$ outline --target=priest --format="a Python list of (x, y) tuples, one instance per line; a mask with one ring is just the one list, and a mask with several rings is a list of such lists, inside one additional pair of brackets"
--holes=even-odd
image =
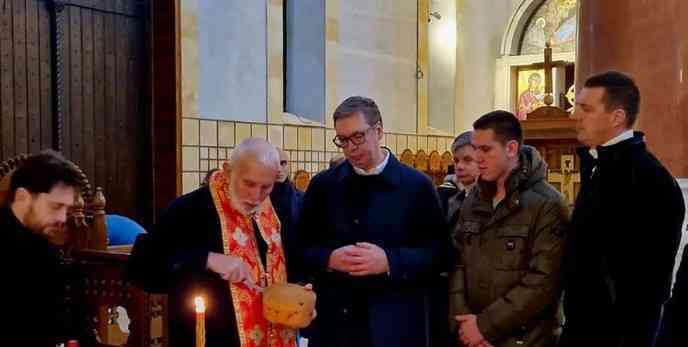
[(150, 239), (138, 242), (132, 266), (148, 290), (153, 289), (168, 293), (170, 346), (191, 346), (194, 342), (195, 322), (193, 298), (200, 295), (206, 299), (206, 342), (208, 346), (296, 347), (296, 332), (287, 328), (271, 324), (262, 315), (262, 288), (274, 283), (287, 283), (287, 264), (278, 217), (268, 197), (277, 178), (280, 164), (279, 152), (263, 139), (249, 138), (234, 148), (230, 161), (210, 177), (207, 185), (177, 199), (165, 211)]

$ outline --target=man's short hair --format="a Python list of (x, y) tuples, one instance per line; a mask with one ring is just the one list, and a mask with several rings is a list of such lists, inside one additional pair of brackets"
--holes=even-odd
[(451, 150), (453, 154), (455, 152), (464, 146), (471, 145), (471, 140), (473, 133), (473, 131), (466, 131), (457, 136), (454, 140), (451, 146)]
[(11, 189), (10, 199), (14, 200), (14, 194), (18, 188), (23, 188), (34, 194), (43, 193), (49, 193), (55, 185), (59, 183), (79, 189), (82, 184), (81, 174), (73, 163), (69, 162), (60, 154), (52, 150), (44, 150), (37, 154), (30, 156), (21, 162), (16, 170), (12, 174), (10, 187)]
[(504, 145), (510, 141), (516, 141), (520, 147), (523, 143), (523, 134), (520, 122), (513, 113), (501, 110), (497, 110), (488, 113), (482, 116), (472, 124), (475, 130), (486, 130), (491, 129), (493, 130), (498, 141)]
[(605, 106), (605, 111), (610, 112), (617, 108), (625, 110), (627, 127), (632, 128), (636, 121), (638, 116), (640, 103), (640, 94), (639, 89), (631, 77), (620, 72), (614, 71), (609, 71), (600, 74), (594, 75), (588, 78), (583, 87), (590, 88), (600, 87), (605, 89), (605, 93), (602, 100)]
[(336, 124), (337, 120), (349, 117), (358, 112), (362, 113), (367, 123), (371, 126), (378, 124), (382, 125), (382, 120), (380, 111), (378, 106), (374, 100), (370, 98), (359, 96), (351, 96), (343, 101), (336, 109), (333, 114), (333, 119)]

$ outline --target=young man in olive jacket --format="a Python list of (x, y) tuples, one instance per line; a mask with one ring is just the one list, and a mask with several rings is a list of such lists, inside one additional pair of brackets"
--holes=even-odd
[(556, 342), (555, 332), (559, 325), (557, 310), (561, 292), (560, 269), (568, 220), (568, 211), (563, 196), (545, 181), (547, 170), (545, 162), (534, 148), (522, 144), (522, 132), (519, 121), (513, 114), (505, 111), (495, 111), (485, 115), (474, 123), (475, 133), (472, 140), (480, 171), (478, 184), (465, 199), (454, 235), (458, 255), (450, 283), (451, 317), (458, 326), (457, 337), (459, 346), (479, 347), (496, 346), (554, 346)]

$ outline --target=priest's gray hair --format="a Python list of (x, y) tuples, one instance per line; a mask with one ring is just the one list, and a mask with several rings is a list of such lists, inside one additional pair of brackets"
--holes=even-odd
[(230, 163), (237, 163), (246, 159), (253, 159), (265, 166), (279, 170), (280, 164), (280, 157), (279, 153), (275, 147), (264, 139), (251, 137), (244, 140), (233, 150), (230, 159)]

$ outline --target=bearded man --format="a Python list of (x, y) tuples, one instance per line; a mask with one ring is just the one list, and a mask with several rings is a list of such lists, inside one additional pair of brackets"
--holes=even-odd
[(229, 162), (223, 165), (223, 169), (212, 174), (207, 185), (176, 199), (163, 214), (156, 229), (146, 243), (145, 260), (132, 266), (144, 267), (149, 276), (144, 280), (147, 288), (156, 288), (168, 294), (170, 346), (189, 346), (194, 344), (195, 322), (193, 301), (195, 296), (203, 296), (206, 300), (206, 342), (208, 346), (296, 347), (296, 331), (268, 323), (262, 315), (262, 288), (274, 283), (287, 283), (286, 258), (280, 230), (280, 222), (269, 197), (279, 173), (280, 159), (278, 151), (264, 139), (249, 138), (238, 145), (233, 151)]

